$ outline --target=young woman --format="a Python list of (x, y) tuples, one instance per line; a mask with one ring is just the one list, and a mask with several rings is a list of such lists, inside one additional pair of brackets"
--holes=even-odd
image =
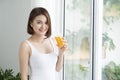
[[(28, 22), (27, 31), (31, 36), (26, 40), (21, 43), (19, 52), (20, 70), (21, 76), (21, 80), (28, 80), (27, 75), (28, 77), (28, 67), (30, 67), (30, 80), (55, 80), (55, 73), (56, 71), (60, 71), (62, 67), (63, 62), (64, 52), (66, 49), (66, 42), (65, 45), (63, 47), (59, 48), (54, 42), (53, 38), (49, 37), (51, 36), (51, 20), (48, 12), (45, 8), (39, 7), (33, 8), (30, 14)], [(58, 55), (55, 50), (56, 48), (54, 47), (58, 47)]]

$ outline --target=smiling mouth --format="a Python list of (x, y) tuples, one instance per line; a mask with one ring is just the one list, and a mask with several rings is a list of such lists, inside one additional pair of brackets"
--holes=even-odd
[(46, 32), (46, 29), (42, 30), (44, 29), (39, 29), (40, 32)]

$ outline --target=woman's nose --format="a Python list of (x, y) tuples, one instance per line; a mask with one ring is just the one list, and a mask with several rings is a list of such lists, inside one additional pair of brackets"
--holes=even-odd
[(42, 28), (45, 28), (46, 24), (43, 23), (42, 26)]

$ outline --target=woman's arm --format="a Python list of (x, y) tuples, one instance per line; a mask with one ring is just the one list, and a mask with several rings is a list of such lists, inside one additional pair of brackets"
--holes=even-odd
[(58, 72), (62, 69), (63, 65), (63, 61), (64, 55), (62, 54), (63, 55), (59, 55), (58, 58), (56, 66), (56, 71)]
[(19, 53), (19, 58), (20, 70), (21, 76), (21, 80), (28, 80), (28, 76), (27, 78), (28, 74), (28, 66), (30, 53), (30, 48), (28, 44), (24, 41), (23, 41), (20, 46)]
[(56, 66), (56, 71), (58, 72), (62, 69), (63, 65), (63, 61), (65, 50), (66, 52), (67, 46), (66, 41), (64, 41), (64, 46), (60, 48), (58, 46), (59, 50), (58, 58)]

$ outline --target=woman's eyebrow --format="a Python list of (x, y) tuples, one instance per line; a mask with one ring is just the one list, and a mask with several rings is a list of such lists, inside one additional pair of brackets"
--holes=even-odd
[(40, 20), (35, 20), (38, 21), (42, 21)]
[[(35, 20), (38, 21), (43, 22), (42, 20)], [(47, 23), (47, 21), (46, 21), (43, 23)]]

